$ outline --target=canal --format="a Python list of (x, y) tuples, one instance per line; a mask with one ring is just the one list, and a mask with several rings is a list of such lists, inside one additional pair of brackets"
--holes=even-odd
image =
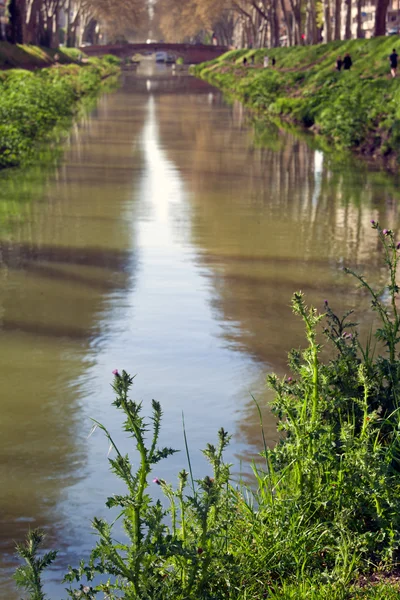
[(268, 372), (286, 373), (287, 350), (303, 343), (302, 328), (290, 311), (291, 292), (302, 289), (310, 302), (322, 309), (325, 297), (335, 309), (355, 308), (363, 331), (368, 332), (371, 321), (367, 300), (343, 271), (344, 264), (357, 268), (377, 282), (383, 277), (376, 236), (370, 228), (371, 217), (396, 230), (398, 226), (398, 194), (393, 178), (348, 161), (334, 162), (306, 139), (252, 122), (241, 105), (224, 100), (220, 93), (202, 81), (147, 63), (135, 73), (126, 73), (119, 90), (101, 97), (95, 110), (80, 120), (63, 143), (61, 157), (48, 158), (26, 172), (1, 174), (0, 282), (0, 363), (2, 387), (0, 427), (1, 567), (0, 597), (17, 598), (10, 576), (15, 565), (14, 543), (21, 540), (29, 527), (43, 527), (48, 534), (49, 545), (60, 549), (58, 563), (49, 577), (47, 590), (53, 600), (66, 596), (58, 582), (64, 572), (94, 545), (89, 519), (106, 515), (105, 498), (121, 489), (107, 469), (108, 444), (99, 431), (88, 438), (92, 416), (108, 426), (125, 451), (130, 447), (120, 430), (120, 418), (112, 406), (112, 370), (119, 367), (137, 375), (133, 395), (148, 411), (152, 397), (162, 402), (165, 415), (161, 441), (182, 451), (160, 465), (156, 475), (172, 481), (186, 464), (182, 427), (183, 413), (195, 475), (202, 476), (207, 468), (200, 451), (222, 425), (233, 435), (228, 457), (235, 473), (249, 471), (249, 463), (261, 449), (261, 432), (253, 395), (262, 405), (267, 440), (272, 444), (278, 438), (266, 403), (271, 397), (264, 384)]

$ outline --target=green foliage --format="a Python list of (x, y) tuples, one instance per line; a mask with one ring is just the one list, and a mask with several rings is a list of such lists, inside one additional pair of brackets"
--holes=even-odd
[(105, 63), (109, 65), (118, 66), (122, 63), (121, 59), (115, 56), (110, 54), (105, 54), (107, 55), (103, 55), (101, 60)]
[[(64, 55), (73, 60), (77, 62), (82, 58), (87, 58), (87, 55), (84, 53), (78, 48), (63, 47), (62, 50), (62, 55)], [(58, 52), (58, 54), (60, 50), (59, 48)]]
[[(163, 480), (155, 477), (153, 483), (160, 486), (169, 504), (169, 509), (165, 508), (160, 501), (153, 502), (146, 490), (149, 486), (148, 477), (154, 465), (175, 452), (172, 448), (157, 448), (162, 416), (160, 404), (152, 400), (152, 434), (149, 444), (145, 440), (150, 426), (141, 415), (141, 405), (130, 400), (128, 394), (133, 380), (124, 370), (121, 375), (116, 373), (113, 386), (116, 394), (115, 406), (125, 414), (124, 429), (135, 442), (139, 463), (135, 470), (128, 455), (123, 455), (104, 426), (96, 421), (94, 427), (103, 430), (116, 457), (109, 459), (111, 469), (125, 484), (128, 492), (124, 495), (108, 497), (107, 506), (118, 510), (118, 520), (122, 521), (128, 542), (115, 542), (114, 526), (101, 519), (94, 518), (93, 525), (99, 539), (87, 565), (82, 562), (79, 569), (71, 569), (65, 581), (80, 581), (84, 576), (90, 584), (96, 573), (113, 577), (106, 582), (89, 587), (91, 597), (102, 591), (114, 599), (121, 591), (126, 598), (152, 599), (157, 598), (225, 598), (224, 568), (227, 542), (226, 533), (230, 518), (229, 511), (230, 495), (226, 493), (229, 476), (229, 467), (223, 463), (222, 454), (230, 438), (221, 428), (218, 446), (209, 445), (203, 452), (213, 469), (213, 477), (206, 476), (195, 485), (193, 481), (191, 494), (186, 496), (189, 475), (185, 470), (179, 473), (177, 490)], [(82, 588), (76, 590), (70, 589), (70, 594), (74, 599)]]
[(114, 72), (116, 68), (113, 61), (107, 60), (97, 60), (96, 64), (83, 66), (72, 65), (40, 70), (33, 72), (17, 69), (7, 72), (0, 80), (0, 168), (20, 165), (31, 158), (38, 142), (44, 140), (55, 126), (67, 123), (75, 113), (78, 101), (81, 97), (95, 93), (99, 88), (103, 77)]
[[(370, 295), (372, 308), (379, 316), (381, 323), (375, 334), (378, 341), (386, 350), (386, 354), (373, 357), (370, 340), (364, 348), (359, 342), (356, 325), (350, 318), (350, 312), (339, 318), (325, 302), (325, 316), (306, 306), (301, 292), (293, 296), (293, 310), (304, 321), (308, 345), (304, 351), (294, 350), (288, 355), (292, 376), (282, 379), (272, 376), (267, 379), (276, 393), (273, 409), (283, 436), (275, 449), (265, 449), (266, 467), (265, 472), (255, 469), (257, 488), (255, 495), (256, 512), (250, 505), (239, 536), (242, 554), (250, 547), (243, 565), (244, 575), (252, 584), (254, 599), (265, 593), (265, 582), (299, 582), (306, 576), (346, 587), (357, 571), (367, 572), (374, 565), (395, 563), (398, 559), (400, 538), (400, 488), (399, 465), (400, 451), (398, 431), (400, 425), (398, 400), (400, 360), (397, 348), (399, 340), (399, 321), (396, 302), (398, 291), (396, 276), (400, 245), (396, 243), (390, 230), (381, 230), (378, 223), (373, 223), (383, 246), (385, 262), (388, 268), (389, 280), (383, 290), (374, 290), (361, 275), (355, 276)], [(321, 346), (317, 339), (317, 327), (323, 318), (326, 323), (322, 332), (332, 349), (332, 357), (326, 364), (320, 360)], [(289, 594), (278, 597), (296, 597)]]
[(25, 543), (17, 545), (16, 549), (19, 556), (25, 563), (25, 565), (18, 567), (14, 575), (15, 581), (18, 587), (27, 591), (30, 595), (31, 600), (45, 600), (46, 596), (43, 592), (43, 587), (41, 579), (42, 572), (52, 564), (56, 558), (58, 552), (52, 551), (46, 553), (41, 557), (37, 555), (45, 537), (42, 531), (32, 530), (27, 535)]
[[(150, 474), (155, 465), (175, 451), (158, 447), (162, 415), (160, 404), (153, 400), (150, 424), (142, 417), (142, 406), (128, 398), (133, 380), (126, 372), (114, 372), (115, 407), (125, 415), (124, 430), (135, 444), (137, 463), (119, 450), (108, 430), (96, 421), (94, 427), (104, 431), (114, 456), (109, 459), (111, 471), (126, 484), (126, 494), (108, 497), (107, 506), (118, 514), (111, 524), (97, 517), (92, 521), (98, 540), (88, 562), (70, 570), (65, 580), (71, 583), (70, 598), (94, 598), (103, 593), (108, 598), (178, 600), (336, 599), (398, 597), (399, 585), (378, 578), (379, 573), (398, 565), (400, 556), (400, 408), (399, 403), (400, 379), (398, 289), (396, 278), (400, 256), (400, 245), (391, 232), (372, 222), (383, 249), (383, 260), (387, 268), (387, 281), (382, 289), (374, 289), (362, 276), (347, 270), (371, 297), (371, 307), (381, 321), (374, 335), (382, 354), (374, 354), (371, 338), (362, 345), (351, 310), (339, 318), (326, 300), (323, 314), (306, 305), (302, 292), (293, 294), (292, 310), (304, 323), (307, 347), (289, 352), (290, 377), (268, 376), (268, 382), (276, 395), (272, 406), (281, 436), (277, 446), (268, 449), (264, 438), (264, 469), (253, 465), (254, 483), (249, 487), (231, 482), (229, 465), (224, 464), (223, 454), (230, 437), (221, 428), (216, 446), (209, 444), (203, 452), (214, 473), (194, 482), (185, 435), (189, 471), (180, 471), (176, 488), (156, 476), (152, 481), (164, 493), (164, 502), (153, 500), (148, 492)], [(32, 547), (28, 556), (41, 594), (40, 570)], [(322, 339), (330, 352), (329, 360), (321, 359)], [(122, 540), (115, 523), (122, 523), (126, 537)], [(370, 578), (377, 571), (376, 585)]]
[[(386, 155), (391, 152), (400, 153), (400, 139), (397, 123), (400, 118), (400, 80), (390, 78), (388, 55), (400, 39), (394, 37), (366, 40), (353, 40), (313, 46), (299, 46), (287, 48), (230, 51), (219, 59), (193, 67), (193, 73), (220, 87), (257, 110), (265, 110), (272, 114), (285, 116), (308, 127), (315, 125), (317, 131), (339, 148), (358, 148), (367, 153)], [(351, 71), (336, 72), (335, 67), (336, 59), (339, 54), (343, 56), (348, 51), (354, 62)], [(276, 67), (261, 68), (265, 54), (276, 59)], [(254, 55), (255, 65), (242, 66), (244, 56), (248, 59)]]

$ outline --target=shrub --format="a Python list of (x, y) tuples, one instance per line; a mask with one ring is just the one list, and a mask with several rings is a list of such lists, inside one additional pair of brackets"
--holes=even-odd
[[(81, 587), (68, 589), (71, 598), (94, 598), (100, 593), (111, 599), (258, 600), (262, 598), (335, 599), (379, 597), (373, 587), (362, 589), (356, 585), (357, 573), (368, 574), (379, 566), (389, 568), (398, 562), (400, 539), (400, 447), (398, 438), (400, 407), (398, 402), (400, 386), (398, 287), (395, 279), (400, 258), (400, 244), (395, 241), (393, 233), (372, 222), (382, 245), (389, 278), (383, 290), (374, 290), (363, 277), (348, 270), (370, 295), (372, 308), (381, 320), (375, 334), (383, 353), (374, 357), (370, 343), (361, 345), (351, 311), (339, 318), (326, 300), (323, 314), (307, 306), (300, 291), (293, 296), (293, 310), (304, 322), (307, 344), (305, 350), (292, 350), (288, 356), (292, 376), (280, 379), (272, 374), (267, 380), (276, 393), (273, 407), (281, 437), (275, 448), (264, 447), (265, 469), (254, 468), (254, 486), (234, 485), (230, 480), (230, 467), (223, 462), (223, 452), (230, 438), (221, 428), (216, 446), (209, 444), (204, 451), (214, 473), (194, 482), (188, 452), (189, 471), (181, 470), (176, 488), (156, 476), (152, 481), (164, 492), (165, 502), (153, 501), (148, 492), (151, 469), (174, 452), (172, 448), (157, 448), (162, 416), (160, 403), (152, 401), (152, 437), (146, 442), (149, 426), (141, 414), (142, 407), (128, 398), (133, 380), (126, 372), (114, 372), (115, 407), (125, 414), (124, 430), (134, 441), (140, 460), (136, 470), (129, 456), (121, 453), (107, 429), (95, 420), (94, 427), (103, 430), (115, 455), (109, 459), (111, 470), (126, 484), (126, 494), (108, 497), (107, 506), (117, 510), (126, 534), (126, 541), (115, 542), (114, 525), (95, 517), (93, 524), (98, 540), (88, 562), (70, 570), (65, 580)], [(46, 555), (40, 563), (37, 544), (30, 554), (27, 568), (18, 571), (17, 584), (33, 591), (31, 598), (42, 600), (41, 568), (55, 558), (54, 554)], [(329, 361), (321, 361), (320, 324), (324, 322), (322, 335), (332, 350)], [(376, 587), (394, 599), (391, 584)], [(26, 560), (26, 551), (19, 546), (19, 554)]]
[(78, 99), (83, 96), (93, 94), (100, 88), (102, 77), (116, 71), (114, 64), (108, 59), (104, 61), (98, 61), (95, 66), (85, 66), (71, 65), (48, 69), (43, 69), (33, 73), (28, 71), (15, 69), (5, 74), (0, 80), (0, 168), (19, 165), (31, 158), (36, 144), (47, 136), (55, 126), (68, 122), (75, 113)]
[(103, 61), (109, 65), (118, 66), (122, 63), (121, 59), (115, 56), (110, 54), (105, 54), (107, 55), (103, 55), (102, 60)]
[[(393, 45), (393, 40), (376, 38), (372, 40), (355, 40), (301, 47), (262, 49), (256, 51), (240, 50), (228, 53), (217, 60), (197, 66), (192, 72), (233, 94), (255, 109), (284, 115), (308, 127), (317, 124), (319, 133), (325, 136), (331, 144), (343, 148), (358, 148), (369, 153), (375, 153), (379, 149), (389, 152), (399, 150), (396, 128), (390, 126), (399, 116), (399, 99), (400, 89), (398, 79), (388, 80), (388, 56)], [(263, 69), (241, 67), (244, 56), (249, 57), (254, 54), (259, 64), (265, 55), (276, 58), (276, 66)], [(352, 71), (337, 72), (334, 67), (337, 55), (351, 52), (353, 59)]]

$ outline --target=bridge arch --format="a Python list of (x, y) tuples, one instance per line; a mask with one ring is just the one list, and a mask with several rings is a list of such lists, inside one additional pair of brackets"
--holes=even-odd
[(217, 46), (201, 44), (177, 44), (160, 42), (160, 43), (155, 42), (153, 43), (132, 43), (84, 46), (80, 49), (89, 56), (101, 56), (107, 54), (111, 54), (121, 58), (126, 58), (134, 56), (136, 54), (143, 54), (148, 52), (155, 53), (160, 51), (175, 55), (177, 57), (182, 57), (185, 64), (197, 64), (214, 59), (228, 51), (229, 48), (224, 46)]

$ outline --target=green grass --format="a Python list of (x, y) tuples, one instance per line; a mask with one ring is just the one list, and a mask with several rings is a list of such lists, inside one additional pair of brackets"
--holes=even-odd
[[(65, 575), (70, 598), (122, 598), (133, 600), (320, 600), (393, 599), (400, 596), (399, 584), (395, 576), (400, 566), (400, 402), (400, 316), (397, 305), (398, 287), (395, 279), (400, 265), (400, 245), (393, 232), (371, 222), (382, 250), (381, 266), (386, 265), (386, 277), (381, 289), (373, 289), (364, 278), (348, 270), (371, 298), (371, 308), (379, 316), (379, 325), (374, 333), (382, 352), (375, 355), (371, 341), (361, 343), (351, 310), (339, 317), (325, 300), (324, 313), (306, 305), (302, 292), (293, 294), (292, 311), (304, 322), (306, 347), (289, 352), (289, 377), (268, 376), (268, 384), (276, 392), (272, 407), (280, 434), (277, 446), (268, 449), (264, 436), (263, 466), (253, 464), (254, 481), (251, 486), (232, 481), (230, 467), (223, 459), (230, 437), (221, 427), (215, 444), (208, 444), (203, 451), (211, 473), (195, 481), (183, 424), (187, 470), (181, 470), (174, 485), (160, 478), (159, 462), (176, 451), (170, 447), (158, 447), (162, 418), (161, 404), (153, 399), (150, 417), (144, 417), (142, 404), (129, 399), (134, 378), (124, 371), (113, 371), (114, 406), (123, 414), (125, 432), (132, 443), (132, 453), (122, 453), (108, 429), (96, 420), (91, 433), (100, 428), (110, 449), (109, 468), (124, 484), (124, 492), (115, 495), (110, 488), (106, 504), (111, 511), (109, 520), (94, 517), (92, 523), (97, 539), (91, 555)], [(40, 574), (57, 558), (54, 552), (40, 556), (43, 534), (31, 531), (17, 552), (26, 563), (15, 572), (18, 586), (31, 592), (31, 600), (44, 600)], [(164, 501), (153, 499), (151, 489), (157, 488)], [(322, 343), (327, 347), (329, 359), (322, 359)]]
[[(269, 49), (231, 51), (213, 61), (193, 67), (194, 73), (235, 96), (251, 107), (272, 116), (290, 120), (298, 124), (313, 128), (337, 147), (355, 149), (362, 153), (381, 157), (400, 154), (400, 79), (391, 80), (388, 57), (395, 46), (400, 51), (399, 36), (375, 38), (370, 40), (356, 40), (311, 46)], [(351, 53), (353, 64), (351, 71), (337, 73), (335, 69), (336, 57)], [(265, 54), (276, 59), (276, 67), (261, 68)], [(244, 56), (250, 62), (254, 57), (254, 65), (243, 66)]]
[(326, 584), (316, 581), (307, 580), (298, 582), (282, 582), (282, 584), (267, 592), (267, 596), (268, 600), (398, 600), (400, 596), (400, 585), (389, 582), (372, 585), (370, 584), (363, 587), (352, 585), (348, 587), (340, 585), (330, 584)]
[(14, 45), (7, 42), (0, 42), (0, 69), (6, 69), (15, 68), (28, 69), (43, 68), (51, 66), (55, 63), (54, 56), (58, 54), (58, 62), (62, 64), (78, 63), (78, 58), (81, 53), (76, 49), (63, 48), (57, 49), (51, 49), (28, 45), (22, 45), (18, 44)]
[[(0, 168), (20, 166), (26, 164), (33, 158), (38, 144), (48, 140), (51, 133), (56, 127), (68, 125), (77, 110), (79, 99), (95, 94), (99, 90), (102, 80), (108, 76), (120, 72), (115, 57), (90, 60), (86, 65), (68, 64), (60, 64), (56, 67), (39, 69), (34, 71), (22, 69), (13, 69), (0, 72)], [(39, 54), (39, 49), (33, 49)]]

